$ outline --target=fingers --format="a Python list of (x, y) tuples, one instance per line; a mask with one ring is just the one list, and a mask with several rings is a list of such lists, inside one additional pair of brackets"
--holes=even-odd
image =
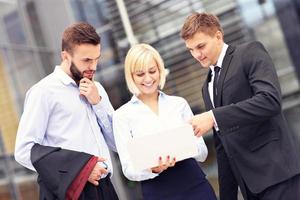
[(105, 169), (100, 167), (100, 169), (98, 173), (92, 177), (91, 178), (89, 181), (96, 186), (100, 185), (99, 184), (99, 182), (103, 174), (107, 174), (109, 172)]
[(174, 167), (176, 162), (176, 158), (174, 156), (172, 160), (170, 163), (169, 167)]
[(98, 157), (98, 161), (97, 159), (98, 162), (102, 162), (106, 160), (106, 159), (102, 157)]
[(88, 179), (89, 182), (96, 186), (100, 185), (99, 184), (98, 181), (100, 180), (101, 176), (102, 175), (99, 175), (91, 174)]
[(151, 168), (151, 170), (155, 173), (160, 173), (167, 169), (167, 168), (172, 167), (174, 166), (176, 162), (176, 158), (174, 156), (171, 160), (171, 157), (168, 155), (165, 159), (165, 161), (163, 161), (162, 157), (159, 157), (158, 164), (158, 166), (156, 167)]
[(214, 127), (215, 123), (213, 115), (214, 114), (210, 111), (208, 111), (194, 116), (191, 120), (191, 124), (192, 124), (195, 136), (200, 137), (207, 133)]
[(81, 95), (87, 95), (87, 94), (91, 87), (91, 84), (86, 82), (82, 79), (81, 80), (79, 86), (79, 90)]
[(96, 180), (93, 180), (91, 183), (96, 186), (100, 185), (98, 184), (100, 183)]
[(79, 88), (88, 88), (90, 85), (90, 83), (80, 83), (79, 86)]
[(158, 160), (158, 166), (156, 167), (151, 168), (152, 172), (157, 173), (161, 173), (162, 171), (161, 167), (163, 164), (161, 155)]
[(176, 160), (176, 159), (174, 156), (171, 160), (170, 156), (167, 156), (167, 158), (164, 166), (165, 168), (166, 169), (170, 167), (171, 167), (175, 166)]
[(190, 120), (190, 122), (193, 128), (194, 134), (194, 135), (198, 137), (202, 136), (202, 134), (200, 126), (198, 126), (197, 121), (197, 116), (196, 116)]
[(202, 129), (199, 127), (195, 125), (193, 127), (194, 135), (198, 137), (201, 137), (203, 133), (202, 134)]
[(90, 104), (94, 105), (100, 102), (102, 98), (101, 97), (99, 94), (98, 90), (94, 82), (92, 81), (87, 78), (82, 78), (80, 81), (79, 85), (79, 89), (80, 95), (83, 95), (87, 99)]
[(163, 171), (167, 169), (170, 161), (170, 156), (168, 155), (165, 160), (165, 161), (164, 163), (162, 159), (160, 156), (159, 165), (158, 167), (159, 167), (161, 171)]
[(107, 174), (108, 172), (108, 170), (104, 168), (101, 167), (100, 169), (100, 173), (103, 174)]
[[(88, 181), (94, 185), (97, 186), (99, 185), (99, 181), (101, 178), (103, 174), (107, 174), (108, 172), (108, 170), (103, 167), (98, 163), (94, 166), (94, 167), (90, 175), (89, 176)], [(104, 160), (106, 159), (102, 157), (98, 157), (97, 161), (100, 162), (106, 161)]]
[(166, 169), (169, 167), (170, 163), (170, 156), (168, 155), (166, 159), (166, 161), (164, 165), (162, 166)]
[(162, 166), (163, 164), (162, 157), (160, 155), (159, 160), (158, 164), (160, 164), (157, 166)]
[(90, 84), (94, 82), (89, 79), (84, 77), (84, 79), (83, 77), (80, 81), (80, 84), (87, 83), (85, 84)]
[(87, 92), (88, 88), (90, 88), (93, 83), (94, 82), (86, 78), (82, 78), (79, 83), (79, 88), (82, 92), (83, 91)]

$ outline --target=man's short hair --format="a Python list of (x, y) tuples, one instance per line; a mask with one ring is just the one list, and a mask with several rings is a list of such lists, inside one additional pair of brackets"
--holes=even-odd
[(87, 44), (91, 44), (96, 45), (100, 44), (100, 37), (93, 26), (85, 22), (79, 22), (67, 27), (63, 33), (62, 38), (62, 51), (66, 51), (72, 54), (73, 50), (76, 45)]
[(218, 17), (212, 14), (206, 13), (198, 13), (196, 12), (191, 15), (187, 17), (181, 30), (181, 31), (180, 35), (182, 39), (187, 40), (192, 38), (196, 33), (201, 32), (206, 34), (210, 36), (212, 36), (218, 31), (220, 31), (223, 35), (223, 30), (220, 24)]

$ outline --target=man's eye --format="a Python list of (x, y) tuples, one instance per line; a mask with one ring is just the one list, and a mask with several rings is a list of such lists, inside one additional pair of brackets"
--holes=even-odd
[(197, 46), (197, 49), (201, 49), (205, 46), (204, 45), (201, 45)]

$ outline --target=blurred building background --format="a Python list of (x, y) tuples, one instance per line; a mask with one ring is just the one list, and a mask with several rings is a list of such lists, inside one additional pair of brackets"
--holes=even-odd
[[(104, 85), (115, 109), (129, 100), (130, 95), (126, 87), (123, 72), (123, 63), (125, 55), (130, 46), (137, 42), (144, 42), (153, 45), (161, 54), (169, 71), (164, 91), (168, 94), (181, 96), (187, 99), (195, 114), (204, 111), (204, 107), (201, 95), (201, 87), (207, 72), (191, 57), (179, 35), (180, 30), (185, 18), (194, 11), (205, 11), (214, 13), (219, 17), (225, 33), (225, 41), (229, 44), (237, 44), (254, 40), (258, 40), (262, 42), (269, 52), (275, 64), (281, 85), (284, 112), (290, 127), (300, 141), (300, 89), (299, 85), (300, 71), (300, 0), (131, 0), (0, 0), (0, 200), (16, 199), (31, 200), (38, 199), (38, 187), (36, 183), (36, 174), (22, 167), (14, 161), (13, 152), (18, 121), (22, 113), (24, 97), (27, 90), (35, 83), (53, 71), (55, 64), (60, 64), (60, 52), (61, 34), (65, 27), (76, 21), (87, 21), (97, 28), (97, 32), (101, 35), (102, 55), (96, 79)], [(139, 183), (129, 181), (122, 176), (117, 154), (113, 154), (115, 172), (113, 181), (118, 191), (121, 200), (130, 200), (141, 199)], [(204, 137), (209, 149), (209, 156), (206, 162), (201, 164), (214, 188), (218, 192), (217, 181), (217, 171), (214, 151), (211, 134)]]

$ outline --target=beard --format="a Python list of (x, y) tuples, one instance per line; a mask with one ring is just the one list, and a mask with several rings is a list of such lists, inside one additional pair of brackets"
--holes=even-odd
[(72, 75), (73, 80), (75, 81), (78, 86), (80, 81), (83, 77), (83, 73), (81, 72), (80, 71), (76, 65), (75, 65), (73, 61), (71, 61), (70, 71)]
[[(74, 63), (72, 60), (71, 63), (70, 70), (73, 80), (77, 83), (75, 84), (79, 85), (80, 80), (85, 77), (92, 81), (93, 79), (93, 74), (96, 72), (93, 70), (86, 70), (82, 72), (78, 69), (78, 68)], [(89, 74), (93, 73), (92, 74), (92, 75)]]

